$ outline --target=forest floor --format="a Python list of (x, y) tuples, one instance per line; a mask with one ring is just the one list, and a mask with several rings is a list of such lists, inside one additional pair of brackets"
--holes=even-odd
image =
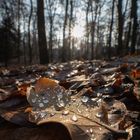
[[(102, 140), (111, 139), (109, 140), (124, 139), (139, 140), (140, 134), (140, 56), (128, 56), (121, 58), (114, 58), (110, 61), (101, 60), (85, 61), (77, 61), (77, 60), (66, 63), (58, 63), (46, 65), (16, 66), (6, 68), (2, 67), (0, 69), (0, 138), (7, 140), (71, 140)], [(27, 96), (30, 86), (35, 88), (34, 92), (44, 92), (50, 96), (45, 95), (42, 97), (38, 95), (40, 99), (50, 98), (47, 109), (39, 107), (35, 109), (30, 102)], [(58, 109), (53, 108), (58, 100), (52, 100), (58, 96), (58, 92), (63, 92), (63, 101), (65, 105)], [(40, 105), (40, 101), (34, 105)], [(62, 91), (56, 90), (55, 86)], [(49, 90), (47, 93), (48, 87), (49, 85)]]

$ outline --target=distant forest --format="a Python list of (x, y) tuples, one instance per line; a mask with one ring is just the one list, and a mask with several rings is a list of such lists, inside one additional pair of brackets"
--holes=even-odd
[(7, 66), (11, 64), (21, 64), (25, 65), (36, 64), (45, 64), (59, 62), (65, 62), (77, 59), (87, 60), (100, 59), (110, 59), (115, 56), (120, 57), (130, 54), (132, 55), (140, 53), (140, 0), (0, 0), (0, 66)]

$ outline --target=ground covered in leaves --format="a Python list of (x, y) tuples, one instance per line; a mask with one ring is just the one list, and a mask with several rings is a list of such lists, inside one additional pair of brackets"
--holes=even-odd
[(0, 138), (4, 138), (4, 140), (72, 140), (120, 140), (124, 139), (139, 140), (140, 134), (140, 56), (128, 56), (121, 58), (114, 58), (110, 61), (101, 60), (85, 61), (73, 61), (66, 63), (62, 63), (50, 64), (46, 66), (42, 65), (22, 66), (14, 66), (7, 68), (0, 67)]

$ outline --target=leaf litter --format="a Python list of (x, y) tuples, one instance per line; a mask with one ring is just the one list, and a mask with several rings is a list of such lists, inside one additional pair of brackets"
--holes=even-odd
[[(136, 134), (139, 135), (140, 127), (140, 78), (139, 57), (126, 58), (116, 59), (109, 62), (100, 60), (88, 61), (73, 61), (66, 63), (49, 64), (48, 66), (42, 65), (36, 65), (24, 67), (18, 67), (0, 68), (0, 137), (8, 132), (10, 136), (9, 139), (19, 138), (23, 140), (26, 139), (44, 139), (45, 137), (49, 139), (70, 139), (74, 140), (109, 139), (137, 139)], [(12, 130), (19, 131), (23, 137), (21, 138), (18, 134), (11, 132)], [(55, 138), (52, 134), (56, 129), (59, 137)], [(29, 135), (29, 129), (33, 133)], [(47, 131), (44, 127), (48, 127)], [(65, 137), (63, 134), (65, 130)], [(38, 132), (36, 135), (32, 135)]]

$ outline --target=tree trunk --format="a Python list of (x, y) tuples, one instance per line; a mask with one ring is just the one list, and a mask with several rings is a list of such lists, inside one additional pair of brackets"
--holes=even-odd
[(99, 8), (98, 12), (97, 25), (97, 31), (96, 29), (97, 35), (97, 41), (96, 50), (95, 54), (97, 55), (95, 57), (97, 60), (98, 56), (98, 52), (99, 46), (101, 48), (102, 47), (101, 43), (103, 43), (99, 41), (101, 41), (100, 32), (100, 22), (101, 10), (104, 4), (102, 5), (100, 5)]
[(50, 21), (50, 26), (49, 39), (49, 59), (51, 63), (53, 60), (53, 49), (52, 51), (53, 47), (53, 22), (51, 18)]
[(44, 10), (44, 0), (37, 0), (37, 18), (38, 34), (38, 38), (39, 52), (40, 64), (45, 64), (49, 63), (49, 59), (47, 49), (47, 43), (45, 29), (45, 25)]
[(32, 44), (34, 51), (33, 55), (33, 59), (37, 64), (39, 61), (39, 52), (38, 43), (37, 32), (36, 28), (37, 30), (37, 21), (36, 23), (37, 19), (37, 15), (35, 15), (33, 21), (33, 25), (32, 25), (34, 30), (33, 31), (33, 44)]
[(70, 61), (71, 58), (71, 47), (72, 41), (71, 37), (72, 27), (73, 13), (73, 0), (70, 0), (70, 13), (69, 26), (69, 44), (68, 48), (69, 52), (68, 57)]
[(20, 8), (21, 2), (22, 1), (18, 0), (18, 11), (17, 15), (18, 21), (18, 40), (17, 53), (18, 53), (17, 56), (18, 60), (18, 64), (20, 64), (20, 53), (21, 55), (20, 50), (20, 43), (21, 39), (20, 26)]
[(131, 8), (131, 19), (133, 22), (132, 32), (131, 43), (131, 54), (134, 54), (135, 53), (135, 49), (137, 37), (137, 29), (138, 25), (137, 20), (137, 0), (131, 0), (132, 7)]
[(66, 46), (66, 36), (65, 38), (66, 32), (67, 21), (68, 15), (68, 4), (69, 0), (66, 0), (65, 10), (65, 14), (63, 28), (63, 42), (62, 55), (62, 60), (64, 63), (67, 59), (67, 55)]
[(131, 32), (132, 25), (132, 21), (130, 20), (128, 24), (128, 30), (126, 38), (126, 43), (125, 47), (126, 53), (124, 54), (128, 54), (130, 45), (129, 46), (130, 42)]
[(112, 3), (112, 9), (111, 20), (109, 33), (109, 37), (108, 44), (109, 44), (108, 49), (108, 59), (112, 58), (111, 57), (111, 51), (112, 37), (113, 26), (114, 18), (114, 10), (115, 0), (113, 0)]
[(93, 19), (93, 5), (91, 4), (92, 17), (92, 21), (91, 25), (92, 23), (91, 28), (91, 59), (92, 61), (95, 57), (95, 41), (94, 43), (95, 37), (95, 29), (96, 23), (97, 13), (98, 7), (96, 4), (95, 15)]
[[(26, 38), (26, 32), (24, 30), (23, 40), (22, 42), (23, 46), (23, 53), (24, 57), (23, 55), (24, 59), (24, 65), (26, 65), (26, 59), (27, 61), (26, 56), (26, 46), (25, 42)], [(23, 27), (25, 30), (25, 25), (26, 27), (25, 23), (27, 22), (24, 22)], [(24, 17), (24, 21), (25, 21), (25, 15)]]
[[(129, 40), (127, 39), (128, 35), (127, 37), (128, 34), (127, 34), (124, 32), (123, 31), (125, 39), (124, 50), (124, 55), (128, 54), (128, 50)], [(125, 5), (125, 9), (123, 15), (123, 24), (124, 26), (125, 18), (126, 14), (129, 1), (130, 0), (127, 0)], [(129, 26), (131, 27), (131, 23), (129, 21)], [(130, 28), (130, 29), (131, 29), (132, 28)]]
[(31, 21), (33, 10), (33, 4), (32, 0), (30, 0), (31, 7), (30, 12), (28, 24), (28, 40), (29, 54), (29, 64), (33, 63), (32, 62), (32, 52), (31, 41), (30, 28)]
[(53, 60), (53, 38), (54, 36), (53, 37), (54, 27), (54, 20), (56, 13), (56, 6), (57, 8), (56, 3), (57, 1), (56, 0), (50, 1), (52, 0), (47, 0), (46, 2), (48, 14), (49, 20), (49, 59), (51, 63)]
[(123, 0), (118, 0), (117, 6), (118, 14), (118, 40), (117, 53), (118, 56), (122, 54), (123, 52), (123, 44), (122, 40), (123, 32), (123, 19), (122, 6)]
[(88, 0), (86, 10), (86, 51), (85, 56), (88, 60), (88, 55), (86, 54), (89, 54), (89, 18), (88, 20), (89, 10), (90, 2)]

